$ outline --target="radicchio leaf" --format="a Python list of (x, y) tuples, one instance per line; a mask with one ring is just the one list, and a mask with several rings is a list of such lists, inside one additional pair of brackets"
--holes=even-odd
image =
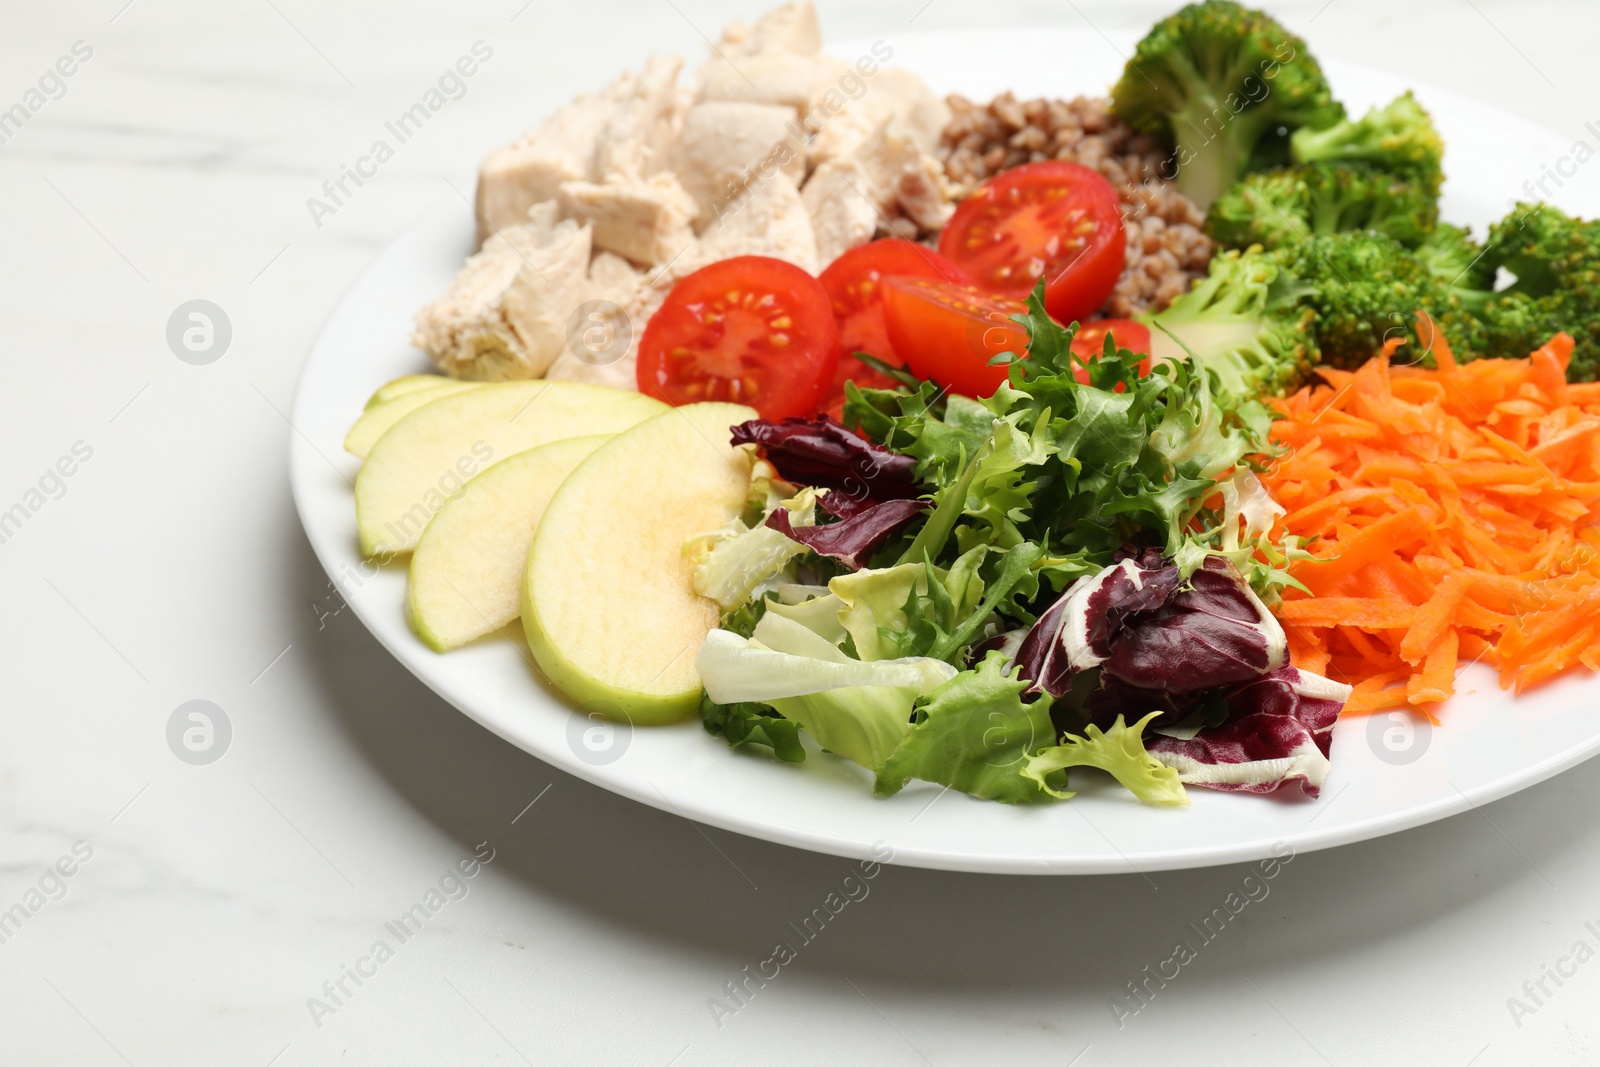
[[(821, 555), (833, 558), (852, 570), (858, 570), (867, 565), (872, 555), (892, 534), (930, 504), (926, 500), (892, 499), (859, 507), (851, 505), (847, 516), (832, 524), (793, 527), (787, 508), (776, 508), (767, 516), (766, 525)], [(834, 490), (822, 498), (825, 509), (830, 499), (841, 494)]]
[(1199, 711), (1211, 695), (1205, 691), (1174, 693), (1164, 690), (1143, 688), (1130, 685), (1102, 672), (1099, 684), (1088, 697), (1085, 704), (1088, 720), (1102, 729), (1109, 729), (1120, 714), (1125, 720), (1138, 721), (1153, 712), (1160, 714), (1147, 725), (1155, 730), (1176, 723)]
[[(1041, 690), (1060, 697), (1075, 672), (1099, 667), (1103, 677), (1139, 689), (1184, 695), (1250, 681), (1287, 663), (1287, 642), (1281, 627), (1225, 557), (1211, 555), (1185, 581), (1176, 565), (1163, 560), (1156, 551), (1146, 551), (1124, 559), (1072, 585), (1042, 617), (1019, 651), (1019, 667)], [(1138, 714), (1165, 706), (1164, 700)]]
[[(1107, 673), (1131, 684), (1181, 693), (1248, 681), (1287, 664), (1287, 641), (1281, 626), (1225, 557), (1212, 555), (1151, 614), (1136, 618), (1132, 612), (1124, 617), (1123, 639), (1117, 641), (1102, 669)], [(1164, 567), (1159, 581), (1177, 569)], [(1150, 685), (1150, 679), (1159, 679), (1160, 684)]]
[(1073, 670), (1059, 637), (1069, 602), (1077, 589), (1091, 579), (1085, 576), (1073, 584), (1044, 612), (1023, 638), (1014, 658), (1019, 676), (1033, 681), (1033, 689), (1058, 698), (1069, 692)]
[[(1094, 686), (1080, 712), (1093, 725), (1150, 718), (1149, 753), (1176, 770), (1182, 782), (1217, 789), (1266, 793), (1297, 780), (1307, 795), (1317, 796), (1328, 769), (1331, 731), (1350, 688), (1288, 665), (1284, 632), (1225, 557), (1210, 556), (1186, 579), (1156, 551), (1135, 551), (1095, 575), (1078, 580), (1047, 610), (1023, 640), (1016, 657), (1018, 674), (1033, 681), (1032, 690), (1061, 698), (1071, 693), (1075, 674), (1092, 671), (1083, 681)], [(1160, 732), (1173, 723), (1203, 719), (1210, 711), (1211, 723), (1184, 737)]]
[(810, 419), (790, 418), (779, 421), (756, 419), (732, 427), (732, 442), (736, 445), (753, 443), (761, 447), (766, 459), (790, 482), (833, 489), (838, 495), (863, 500), (910, 499), (925, 492), (915, 479), (915, 458), (897, 454), (825, 418)]
[[(999, 651), (1008, 663), (1015, 661), (1018, 657), (1021, 644), (1029, 632), (1029, 628), (1021, 627), (997, 633), (969, 645), (965, 654), (965, 663), (969, 670), (982, 661), (990, 651)], [(1028, 699), (1025, 693), (1024, 700)], [(1028, 677), (1024, 674), (1020, 677)]]
[(1253, 681), (1229, 688), (1224, 694), (1229, 710), (1228, 720), (1217, 726), (1203, 729), (1188, 740), (1157, 733), (1145, 742), (1151, 755), (1176, 770), (1183, 783), (1221, 790), (1269, 793), (1292, 781), (1299, 781), (1306, 796), (1318, 797), (1329, 767), (1332, 728), (1350, 692), (1349, 686), (1285, 665)]
[[(818, 505), (826, 513), (840, 519), (851, 519), (881, 502), (872, 498), (853, 495), (849, 491), (835, 489), (826, 492), (818, 498)], [(931, 506), (931, 501), (926, 501), (927, 506)]]

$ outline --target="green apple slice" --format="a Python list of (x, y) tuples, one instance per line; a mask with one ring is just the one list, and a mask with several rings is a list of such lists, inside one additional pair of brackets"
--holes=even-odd
[(440, 384), (423, 389), (417, 389), (368, 407), (352, 426), (343, 443), (347, 452), (364, 459), (379, 437), (402, 418), (426, 404), (451, 394), (481, 387), (482, 383), (466, 382), (440, 378)]
[(410, 393), (430, 389), (442, 384), (449, 384), (458, 380), (436, 374), (406, 375), (390, 381), (376, 389), (365, 405), (368, 409)]
[(392, 556), (412, 551), (431, 517), (473, 477), (492, 463), (531, 448), (576, 436), (617, 433), (668, 409), (661, 402), (635, 392), (575, 382), (534, 380), (480, 384), (428, 402), (400, 419), (374, 443), (355, 481), (355, 498), (360, 549), (365, 555)]
[(524, 630), (536, 661), (552, 682), (585, 709), (636, 724), (666, 723), (692, 714), (698, 705), (702, 684), (694, 663), (701, 643), (719, 621), (718, 605), (693, 591), (691, 566), (682, 549), (685, 538), (724, 526), (741, 511), (749, 486), (752, 455), (729, 444), (729, 427), (757, 416), (751, 409), (734, 404), (700, 403), (673, 409), (618, 435), (583, 461), (559, 488), (543, 514), (528, 557), (521, 608)]
[(537, 525), (551, 498), (574, 468), (611, 437), (601, 435), (572, 438), (525, 451), (490, 466), (438, 511), (429, 523), (413, 553), (408, 576), (407, 616), (415, 633), (434, 650), (444, 652), (497, 630), (518, 618), (524, 568)]

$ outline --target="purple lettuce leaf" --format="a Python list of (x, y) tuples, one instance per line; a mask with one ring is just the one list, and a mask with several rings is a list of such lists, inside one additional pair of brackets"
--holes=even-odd
[(1110, 729), (1120, 714), (1126, 722), (1137, 722), (1155, 710), (1161, 713), (1146, 726), (1150, 729), (1156, 729), (1176, 723), (1201, 710), (1211, 696), (1207, 691), (1176, 693), (1165, 690), (1136, 687), (1102, 672), (1097, 687), (1089, 694), (1084, 706), (1088, 721), (1105, 731)]
[(1181, 782), (1214, 789), (1266, 793), (1296, 781), (1308, 796), (1317, 797), (1328, 770), (1332, 728), (1349, 693), (1349, 687), (1289, 666), (1283, 631), (1226, 558), (1211, 555), (1186, 580), (1155, 551), (1139, 551), (1070, 586), (1026, 634), (1014, 658), (1018, 675), (1033, 682), (1029, 690), (1057, 697), (1058, 726), (1071, 734), (1091, 723), (1104, 729), (1119, 717), (1133, 723), (1156, 711), (1145, 746), (1152, 756), (1177, 770)]
[[(852, 570), (858, 570), (866, 566), (872, 555), (899, 529), (931, 504), (927, 500), (892, 499), (862, 506), (852, 504), (838, 522), (822, 525), (793, 527), (788, 509), (776, 507), (766, 518), (766, 525), (821, 555), (833, 558)], [(818, 502), (830, 512), (829, 502), (840, 493), (832, 490)]]
[(1128, 557), (1073, 585), (1047, 610), (1025, 640), (1018, 657), (1019, 668), (1041, 690), (1060, 697), (1076, 672), (1098, 667), (1105, 678), (1139, 689), (1179, 694), (1194, 693), (1250, 681), (1287, 663), (1287, 645), (1282, 629), (1227, 559), (1212, 555), (1184, 581), (1176, 565), (1164, 561), (1155, 552)]
[[(796, 484), (831, 488), (840, 499), (834, 503), (839, 509), (849, 508), (847, 500), (868, 501), (915, 498), (925, 492), (915, 479), (915, 458), (894, 453), (823, 417), (811, 419), (753, 420), (732, 427), (733, 444), (755, 443), (783, 478)], [(840, 509), (833, 513), (846, 517)]]
[(1332, 729), (1351, 690), (1349, 686), (1285, 665), (1253, 681), (1231, 687), (1223, 694), (1229, 709), (1228, 719), (1219, 726), (1204, 728), (1188, 739), (1157, 733), (1145, 740), (1148, 753), (1178, 771), (1181, 782), (1226, 791), (1268, 793), (1297, 780), (1306, 796), (1317, 797), (1328, 772)]
[(1055, 698), (1063, 697), (1070, 689), (1073, 672), (1065, 647), (1059, 639), (1069, 602), (1075, 591), (1089, 579), (1085, 576), (1066, 589), (1025, 634), (1015, 656), (1016, 668), (1020, 676), (1033, 682), (1032, 691), (1041, 691)]

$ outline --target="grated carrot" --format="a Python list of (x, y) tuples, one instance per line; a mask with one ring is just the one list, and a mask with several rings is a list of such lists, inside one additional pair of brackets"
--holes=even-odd
[(1355, 372), (1322, 370), (1326, 383), (1281, 400), (1273, 437), (1288, 449), (1265, 476), (1267, 487), (1286, 510), (1278, 531), (1306, 539), (1314, 558), (1298, 562), (1291, 572), (1311, 593), (1289, 592), (1278, 609), (1295, 661), (1355, 685), (1345, 713), (1355, 715), (1406, 707), (1433, 720), (1430, 707), (1452, 695), (1458, 662), (1484, 660), (1498, 670), (1502, 685), (1520, 692), (1579, 666), (1600, 670), (1600, 383), (1566, 383), (1573, 339), (1561, 333), (1525, 360), (1490, 359), (1459, 364), (1424, 316), (1418, 334), (1433, 347), (1436, 369), (1390, 366), (1397, 341)]

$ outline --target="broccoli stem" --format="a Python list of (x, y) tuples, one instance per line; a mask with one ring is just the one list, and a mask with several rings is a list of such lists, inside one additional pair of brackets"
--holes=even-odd
[(1217, 115), (1230, 116), (1229, 109), (1206, 96), (1198, 99), (1193, 107), (1182, 114), (1174, 126), (1178, 172), (1175, 182), (1178, 191), (1193, 201), (1204, 212), (1247, 168), (1251, 149), (1259, 138), (1259, 121), (1253, 121), (1248, 110), (1232, 116), (1215, 132), (1206, 123), (1217, 123)]

